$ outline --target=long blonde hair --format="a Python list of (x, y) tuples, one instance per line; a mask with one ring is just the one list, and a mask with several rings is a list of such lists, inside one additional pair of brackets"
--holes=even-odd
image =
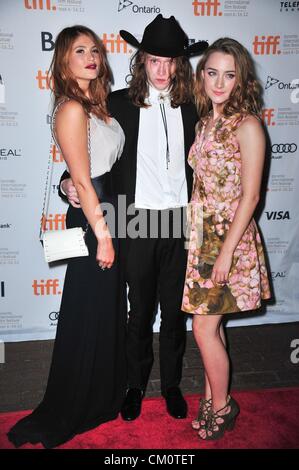
[[(58, 35), (55, 42), (55, 48), (53, 57), (50, 68), (50, 72), (53, 78), (52, 87), (52, 91), (55, 97), (54, 107), (63, 96), (78, 101), (83, 107), (88, 117), (91, 112), (103, 120), (107, 120), (109, 115), (107, 108), (106, 99), (110, 90), (111, 74), (107, 59), (106, 52), (103, 43), (93, 31), (85, 26), (75, 25), (75, 26), (64, 28)], [(80, 35), (84, 35), (88, 36), (92, 39), (99, 50), (100, 54), (100, 68), (98, 77), (90, 82), (90, 97), (85, 96), (77, 82), (72, 76), (71, 72), (68, 66), (68, 57), (74, 42)]]
[(253, 61), (247, 49), (237, 41), (231, 38), (225, 37), (217, 40), (210, 46), (206, 50), (198, 64), (196, 70), (196, 78), (194, 90), (195, 96), (195, 101), (199, 115), (203, 117), (207, 115), (212, 107), (211, 101), (205, 91), (202, 73), (209, 58), (214, 52), (220, 52), (231, 55), (234, 59), (236, 71), (236, 82), (231, 94), (223, 109), (223, 116), (228, 117), (239, 112), (241, 115), (252, 114), (260, 117), (262, 104), (261, 93), (261, 87), (256, 77)]

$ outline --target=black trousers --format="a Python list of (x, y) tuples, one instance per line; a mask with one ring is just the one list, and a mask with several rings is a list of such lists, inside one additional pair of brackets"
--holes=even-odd
[[(145, 391), (154, 359), (152, 346), (153, 338), (153, 326), (157, 310), (157, 303), (160, 302), (161, 314), (159, 345), (161, 386), (162, 395), (170, 387), (179, 385), (182, 373), (182, 364), (186, 338), (186, 316), (181, 310), (182, 296), (186, 270), (187, 252), (184, 245), (183, 226), (179, 236), (177, 230), (174, 238), (173, 229), (173, 211), (169, 211), (170, 237), (164, 238), (165, 234), (161, 233), (161, 223), (159, 222), (158, 236), (151, 238), (149, 232), (145, 238), (126, 239), (126, 272), (129, 289), (129, 295), (130, 309), (127, 327), (128, 388), (137, 387)], [(160, 216), (165, 215), (165, 211), (154, 211)], [(146, 211), (148, 220), (152, 211)], [(174, 210), (182, 213), (182, 209)]]

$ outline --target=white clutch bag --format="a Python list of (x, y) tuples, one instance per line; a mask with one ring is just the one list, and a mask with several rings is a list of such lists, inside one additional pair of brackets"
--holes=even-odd
[(64, 230), (46, 231), (43, 235), (43, 241), (44, 253), (46, 262), (51, 262), (75, 257), (88, 256), (89, 252), (85, 242), (85, 233), (81, 227), (77, 227), (69, 229)]
[[(88, 229), (88, 222), (84, 231), (81, 226), (69, 229), (48, 231), (43, 228), (43, 220), (46, 220), (48, 212), (50, 196), (49, 185), (52, 181), (53, 167), (53, 160), (51, 150), (52, 142), (56, 142), (54, 137), (55, 117), (57, 111), (59, 107), (65, 100), (63, 100), (58, 104), (53, 112), (52, 123), (51, 122), (52, 137), (49, 155), (44, 197), (39, 237), (43, 246), (46, 262), (50, 262), (89, 255), (88, 247), (85, 242), (85, 235)], [(90, 135), (89, 122), (88, 125), (88, 141), (89, 159), (91, 165), (90, 154)]]

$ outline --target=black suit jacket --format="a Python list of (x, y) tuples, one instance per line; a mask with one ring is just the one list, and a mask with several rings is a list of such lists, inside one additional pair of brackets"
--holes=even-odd
[[(114, 164), (112, 171), (113, 184), (117, 194), (125, 194), (127, 197), (127, 204), (134, 203), (135, 197), (137, 160), (137, 150), (140, 112), (140, 108), (134, 105), (131, 101), (128, 94), (128, 88), (112, 92), (108, 98), (108, 108), (110, 113), (119, 123), (123, 129), (125, 134), (125, 143), (122, 155), (118, 161)], [(192, 190), (192, 170), (187, 161), (189, 150), (194, 140), (195, 134), (195, 127), (198, 117), (194, 104), (190, 103), (180, 105), (182, 116), (184, 132), (185, 158), (185, 167), (188, 192), (188, 199), (190, 199)], [(65, 171), (61, 178), (61, 181), (70, 175)], [(60, 196), (66, 199), (61, 192), (59, 192)]]

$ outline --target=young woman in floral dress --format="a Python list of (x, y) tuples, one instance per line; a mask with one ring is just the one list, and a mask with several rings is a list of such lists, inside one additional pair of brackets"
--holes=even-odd
[(260, 106), (259, 87), (254, 74), (253, 63), (247, 50), (238, 42), (229, 38), (223, 38), (216, 41), (207, 49), (197, 67), (195, 92), (196, 102), (201, 119), (196, 138), (189, 155), (189, 162), (194, 171), (194, 184), (190, 208), (191, 212), (189, 250), (182, 310), (193, 315), (193, 332), (202, 357), (205, 371), (205, 397), (200, 400), (198, 417), (192, 422), (192, 427), (198, 431), (199, 437), (205, 440), (219, 439), (226, 430), (232, 429), (239, 411), (238, 403), (228, 394), (229, 376), (229, 362), (222, 323), (223, 314), (254, 310), (260, 308), (261, 300), (270, 298), (270, 290), (261, 240), (253, 215), (259, 199), (265, 152), (265, 138), (260, 119)]

